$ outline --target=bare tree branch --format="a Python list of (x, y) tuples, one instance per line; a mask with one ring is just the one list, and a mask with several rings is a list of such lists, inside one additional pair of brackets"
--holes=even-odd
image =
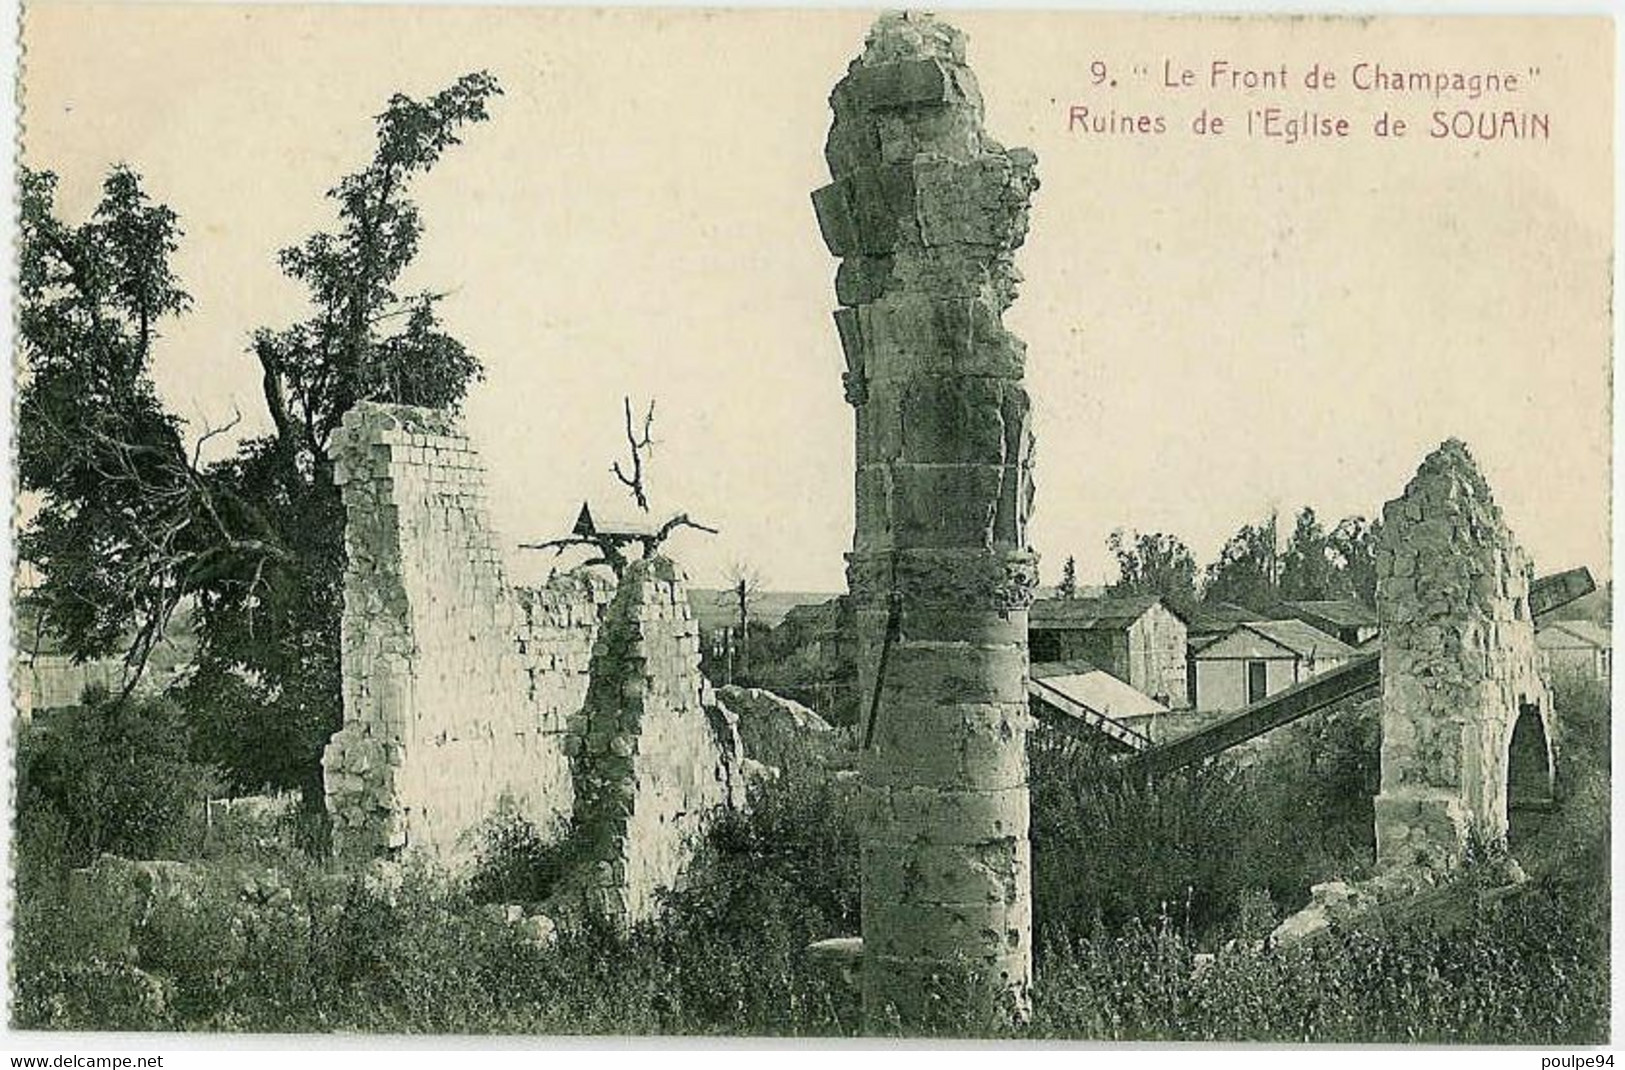
[(719, 530), (691, 520), (685, 512), (675, 516), (663, 523), (653, 536), (643, 538), (647, 553), (652, 554), (677, 528), (686, 527), (695, 529), (712, 534), (719, 534)]
[(630, 397), (623, 396), (625, 431), (631, 454), (632, 474), (628, 477), (617, 460), (612, 465), (612, 471), (620, 482), (631, 491), (640, 509), (647, 512), (649, 505), (645, 487), (643, 466), (644, 452), (652, 446), (651, 430), (656, 405), (652, 398), (644, 417), (641, 436), (635, 433)]
[(204, 445), (213, 438), (228, 433), (236, 427), (242, 420), (242, 415), (239, 409), (234, 405), (232, 418), (225, 424), (219, 427), (211, 427), (206, 424), (203, 433), (199, 436), (194, 448), (191, 460), (191, 466), (193, 470), (199, 469), (201, 462), (201, 455)]

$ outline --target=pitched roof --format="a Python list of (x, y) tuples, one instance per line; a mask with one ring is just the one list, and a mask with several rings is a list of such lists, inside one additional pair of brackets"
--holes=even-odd
[(1216, 632), (1225, 631), (1235, 624), (1266, 618), (1266, 615), (1233, 603), (1224, 602), (1204, 603), (1196, 608), (1188, 622), (1192, 630), (1204, 632)]
[(1607, 629), (1589, 620), (1558, 620), (1542, 626), (1537, 633), (1537, 641), (1542, 648), (1587, 646), (1602, 649), (1612, 649), (1611, 635)]
[(1349, 599), (1332, 600), (1305, 600), (1283, 601), (1278, 608), (1278, 616), (1295, 616), (1300, 612), (1318, 617), (1340, 627), (1376, 627), (1380, 623), (1374, 610), (1360, 602)]
[[(1029, 627), (1044, 630), (1120, 630), (1130, 626), (1154, 606), (1165, 603), (1155, 595), (1125, 597), (1079, 598), (1053, 598), (1035, 600), (1029, 611)], [(1181, 615), (1169, 608), (1176, 617)]]
[(1126, 683), (1086, 662), (1034, 664), (1031, 674), (1050, 689), (1095, 712), (1111, 718), (1143, 716), (1167, 713), (1168, 707)]
[(1281, 620), (1249, 622), (1238, 626), (1249, 629), (1298, 654), (1308, 656), (1341, 658), (1354, 656), (1354, 649), (1335, 637), (1327, 634), (1302, 621), (1290, 618)]
[(626, 510), (619, 511), (601, 506), (595, 511), (587, 502), (583, 502), (572, 529), (572, 534), (584, 537), (590, 537), (595, 534), (636, 537), (655, 535), (655, 527), (648, 514)]

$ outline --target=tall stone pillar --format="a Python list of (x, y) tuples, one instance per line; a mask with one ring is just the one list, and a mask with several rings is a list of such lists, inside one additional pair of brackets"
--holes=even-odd
[(898, 1020), (905, 1028), (996, 1013), (1027, 1014), (1031, 973), (1031, 920), (1026, 761), (1027, 610), (1037, 571), (1024, 531), (1032, 497), (1029, 401), (1022, 383), (1025, 346), (1000, 324), (1017, 291), (1013, 252), (1024, 240), (1036, 158), (1026, 149), (1005, 149), (984, 134), (981, 98), (958, 31), (927, 16), (885, 14), (830, 97), (834, 118), (825, 149), (834, 182), (813, 194), (819, 223), (829, 250), (840, 258), (835, 319), (847, 363), (846, 394), (856, 411), (856, 527), (847, 575), (857, 618), (862, 759), (863, 986), (865, 1014), (872, 1027)]
[(1551, 704), (1541, 674), (1529, 604), (1530, 562), (1515, 541), (1466, 447), (1452, 438), (1429, 455), (1400, 497), (1386, 504), (1377, 558), (1378, 609), (1382, 632), (1382, 729), (1381, 792), (1375, 801), (1377, 861), (1387, 867), (1419, 865), (1436, 869), (1455, 864), (1473, 835), (1493, 842), (1506, 837), (1509, 752), (1519, 717), (1532, 718), (1548, 768)]

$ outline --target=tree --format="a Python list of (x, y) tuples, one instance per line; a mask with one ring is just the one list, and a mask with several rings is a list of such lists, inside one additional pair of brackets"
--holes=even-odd
[(1057, 595), (1064, 599), (1075, 599), (1078, 594), (1075, 557), (1069, 555), (1064, 562), (1060, 579), (1057, 588)]
[(1352, 596), (1369, 606), (1375, 607), (1377, 579), (1375, 560), (1381, 529), (1381, 520), (1374, 521), (1355, 515), (1341, 519), (1327, 538), (1328, 548)]
[(737, 636), (737, 664), (732, 656), (728, 660), (728, 683), (733, 684), (736, 678), (741, 681), (750, 681), (750, 641), (751, 611), (761, 590), (762, 582), (760, 573), (754, 566), (739, 560), (729, 568), (727, 575), (730, 591), (736, 604), (738, 625)]
[(360, 399), (453, 407), (481, 372), (479, 362), (439, 326), (437, 293), (401, 294), (395, 285), (417, 252), (423, 221), (406, 192), (412, 179), (431, 170), (464, 126), (486, 119), (486, 102), (501, 91), (492, 75), (480, 71), (421, 101), (397, 93), (376, 120), (377, 146), (371, 161), (327, 192), (338, 207), (338, 226), (279, 253), (280, 266), (309, 290), (312, 315), (298, 324), (252, 336), (273, 434), (241, 442), (234, 456), (204, 468), (198, 460), (202, 440), (227, 429), (206, 429), (191, 453), (184, 448), (181, 422), (162, 408), (146, 372), (158, 324), (188, 305), (167, 264), (180, 236), (173, 211), (147, 202), (133, 173), (116, 169), (93, 220), (75, 230), (52, 217), (52, 176), (25, 173), (21, 302), (29, 380), (20, 417), (26, 486), (44, 492), (43, 510), (23, 540), (23, 553), (41, 568), (43, 607), (72, 652), (87, 657), (113, 650), (133, 628), (128, 658), (136, 672), (178, 605), (195, 600), (199, 639), (196, 671), (181, 693), (201, 756), (221, 762), (240, 788), (302, 787), (310, 804), (321, 799), (319, 752), (341, 719), (338, 659), (344, 516), (326, 447), (344, 414)]
[[(646, 559), (657, 555), (666, 539), (679, 528), (692, 528), (712, 534), (717, 534), (716, 529), (691, 520), (686, 512), (673, 515), (657, 527), (641, 527), (637, 530), (625, 530), (588, 523), (590, 511), (585, 509), (575, 529), (570, 535), (537, 543), (520, 544), (522, 549), (553, 549), (556, 556), (573, 547), (586, 547), (596, 551), (596, 555), (581, 566), (602, 565), (609, 566), (617, 578), (621, 577), (630, 561), (628, 550), (635, 546), (640, 548), (642, 557)], [(612, 462), (611, 471), (627, 489), (638, 509), (646, 515), (650, 508), (645, 476), (647, 456), (653, 445), (652, 433), (655, 405), (651, 399), (638, 431), (634, 423), (630, 396), (623, 398), (625, 430), (630, 457), (628, 467), (624, 469), (619, 460)]]
[(479, 71), (421, 102), (397, 93), (376, 120), (377, 145), (371, 161), (327, 192), (338, 208), (338, 226), (279, 252), (280, 267), (308, 289), (312, 315), (291, 327), (256, 331), (251, 348), (262, 371), (262, 392), (275, 434), (246, 442), (218, 473), (247, 499), (272, 505), (276, 539), (288, 555), (257, 588), (243, 569), (201, 592), (199, 660), (186, 694), (207, 750), (237, 772), (240, 783), (301, 784), (310, 799), (319, 798), (320, 749), (342, 720), (338, 655), (342, 596), (344, 515), (327, 448), (345, 413), (360, 400), (455, 408), (483, 371), (477, 359), (441, 329), (437, 309), (443, 293), (398, 293), (397, 281), (417, 252), (424, 227), (417, 206), (406, 196), (411, 180), (431, 170), (464, 126), (487, 119), (486, 103), (500, 90), (493, 76)]
[(1118, 561), (1119, 579), (1106, 588), (1110, 596), (1156, 595), (1179, 612), (1186, 612), (1196, 604), (1196, 564), (1186, 544), (1177, 536), (1160, 533), (1127, 532), (1117, 528), (1108, 538), (1108, 548)]
[(1245, 524), (1224, 545), (1217, 560), (1207, 567), (1203, 598), (1210, 602), (1231, 602), (1259, 612), (1266, 612), (1280, 600), (1279, 588), (1280, 562), (1277, 550), (1277, 516), (1273, 510), (1267, 519), (1257, 524)]
[(229, 559), (259, 570), (284, 553), (267, 538), (267, 516), (201, 467), (197, 455), (210, 430), (189, 451), (180, 421), (164, 409), (149, 375), (160, 327), (191, 304), (168, 264), (182, 234), (174, 212), (149, 200), (136, 173), (120, 166), (111, 171), (91, 220), (75, 228), (55, 218), (56, 177), (49, 172), (22, 171), (18, 319), (23, 371), (18, 407), (19, 475), (22, 488), (40, 494), (39, 511), (19, 538), (21, 556), (35, 565), (41, 579), (31, 596), (46, 626), (60, 636), (66, 650), (81, 659), (125, 653), (127, 696), (180, 601), (210, 582)]
[(1298, 513), (1293, 533), (1286, 546), (1281, 563), (1279, 593), (1284, 600), (1326, 600), (1352, 597), (1353, 589), (1328, 534), (1311, 507), (1306, 506)]

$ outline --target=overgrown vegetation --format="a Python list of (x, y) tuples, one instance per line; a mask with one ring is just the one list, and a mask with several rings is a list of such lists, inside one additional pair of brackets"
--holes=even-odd
[(1054, 733), (1036, 735), (1029, 747), (1032, 767), (1034, 877), (1037, 925), (1078, 929), (1099, 920), (1110, 932), (1162, 910), (1178, 921), (1181, 931), (1205, 940), (1248, 911), (1290, 911), (1304, 904), (1310, 884), (1335, 877), (1354, 878), (1365, 869), (1374, 849), (1371, 798), (1376, 792), (1378, 722), (1374, 703), (1332, 711), (1281, 731), (1293, 733), (1292, 746), (1278, 745), (1244, 765), (1233, 752), (1151, 781), (1125, 774), (1104, 748)]
[[(190, 864), (102, 861), (73, 873), (96, 850), (197, 857), (178, 791), (136, 800), (112, 772), (167, 721), (150, 715), (131, 728), (94, 704), (28, 742), (22, 772), (13, 1024), (20, 1028), (662, 1034), (849, 1035), (860, 1029), (858, 992), (808, 958), (809, 942), (861, 930), (853, 780), (828, 772), (852, 759), (828, 736), (779, 777), (753, 786), (750, 812), (722, 818), (660, 920), (621, 937), (585, 919), (562, 917), (556, 943), (541, 945), (505, 919), (508, 903), (536, 909), (557, 889), (568, 853), (514, 820), (492, 823), (478, 869), (461, 881), (426, 866), (346, 868), (298, 849), (277, 824)], [(1316, 880), (1357, 874), (1369, 855), (1369, 800), (1375, 764), (1373, 710), (1357, 707), (1306, 722), (1293, 746), (1144, 783), (1114, 777), (1099, 754), (1044, 733), (1032, 738), (1036, 946), (1034, 1019), (1019, 1036), (1277, 1042), (1590, 1043), (1608, 1034), (1606, 693), (1594, 686), (1564, 683), (1557, 692), (1565, 726), (1564, 807), (1542, 834), (1534, 880), (1512, 897), (1477, 895), (1470, 874), (1448, 912), (1399, 912), (1297, 949), (1271, 951), (1259, 942)], [(195, 771), (173, 739), (153, 745), (150, 772), (181, 785)], [(70, 785), (96, 784), (106, 811), (95, 842), (68, 825), (88, 820)], [(1005, 1035), (945, 1008), (946, 1032)], [(178, 835), (149, 840), (154, 826)]]
[(1606, 891), (1547, 882), (1505, 903), (1480, 902), (1461, 924), (1445, 930), (1423, 919), (1378, 930), (1338, 934), (1297, 951), (1264, 952), (1243, 941), (1222, 950), (1203, 968), (1196, 961), (1200, 945), (1168, 918), (1132, 924), (1116, 935), (1098, 929), (1080, 938), (1052, 933), (1038, 957), (1034, 1035), (1122, 1040), (1496, 1044), (1599, 1043), (1609, 1034)]
[(786, 777), (761, 787), (752, 815), (719, 821), (687, 886), (670, 894), (665, 919), (621, 938), (589, 922), (566, 930), (553, 948), (532, 947), (489, 905), (544, 900), (557, 874), (539, 860), (546, 850), (505, 825), (471, 881), (456, 882), (429, 868), (407, 868), (396, 885), (369, 871), (350, 871), (291, 852), (270, 868), (227, 858), (178, 873), (105, 864), (75, 876), (58, 866), (19, 903), (14, 1025), (20, 1028), (449, 1032), (841, 1034), (857, 1030), (856, 995), (806, 962), (807, 942), (858, 927), (856, 843), (841, 785), (824, 777)]
[(203, 801), (218, 782), (208, 769), (189, 760), (188, 737), (180, 711), (164, 698), (119, 703), (103, 688), (90, 689), (81, 705), (57, 711), (46, 721), (20, 727), (16, 768), (18, 857), (24, 862), (57, 866), (84, 866), (104, 852), (135, 858), (183, 857), (196, 852), (203, 839)]

